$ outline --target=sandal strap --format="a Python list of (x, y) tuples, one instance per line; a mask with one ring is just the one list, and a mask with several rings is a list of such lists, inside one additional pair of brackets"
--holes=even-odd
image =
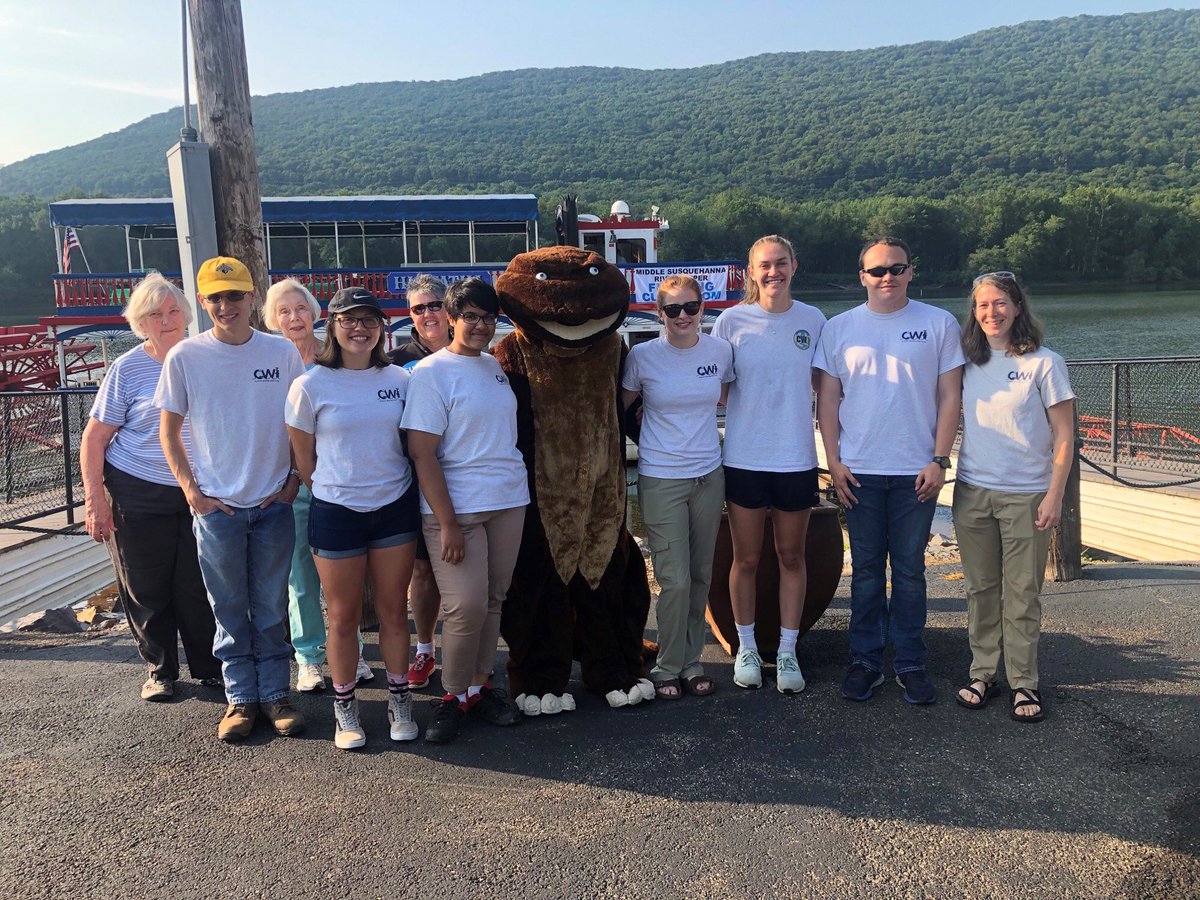
[[(1034, 689), (1022, 688), (1012, 690), (1013, 709), (1016, 709), (1034, 705), (1038, 706), (1042, 706), (1042, 702), (1038, 691)], [(1024, 695), (1024, 699), (1018, 699), (1018, 695)]]

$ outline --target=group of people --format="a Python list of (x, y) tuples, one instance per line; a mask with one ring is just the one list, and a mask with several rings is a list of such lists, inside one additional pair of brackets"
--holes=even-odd
[[(423, 275), (406, 286), (413, 327), (411, 341), (386, 354), (385, 316), (376, 297), (362, 288), (344, 288), (330, 300), (324, 342), (314, 335), (321, 307), (301, 283), (287, 279), (267, 290), (263, 313), (270, 335), (250, 323), (257, 288), (241, 261), (219, 256), (201, 266), (196, 288), (213, 327), (186, 339), (191, 312), (180, 290), (159, 275), (147, 276), (132, 293), (124, 315), (143, 343), (114, 362), (95, 402), (82, 444), (87, 530), (109, 548), (129, 625), (149, 670), (141, 696), (153, 702), (173, 697), (182, 640), (191, 677), (227, 695), (217, 737), (229, 742), (248, 737), (261, 713), (282, 736), (305, 728), (289, 692), (293, 657), (300, 691), (324, 690), (326, 663), (333, 683), (334, 744), (348, 750), (368, 740), (354, 688), (375, 675), (363, 658), (359, 624), (368, 588), (378, 618), (390, 737), (401, 742), (417, 738), (411, 690), (427, 685), (436, 667), (434, 631), (440, 613), (443, 696), (424, 735), (431, 742), (452, 741), (468, 719), (513, 726), (522, 714), (505, 692), (492, 685), (502, 608), (515, 566), (529, 494), (527, 471), (516, 445), (516, 402), (506, 376), (488, 352), (500, 311), (495, 289), (476, 277), (449, 286)], [(760, 688), (764, 671), (755, 636), (756, 576), (769, 512), (779, 564), (780, 635), (774, 675), (781, 694), (805, 690), (796, 648), (805, 601), (805, 543), (810, 513), (819, 499), (813, 396), (832, 485), (846, 513), (853, 567), (846, 699), (864, 702), (882, 682), (887, 643), (905, 701), (925, 705), (937, 699), (926, 669), (924, 549), (961, 415), (963, 430), (953, 507), (967, 587), (972, 664), (956, 702), (976, 711), (995, 693), (1002, 650), (1015, 719), (1031, 723), (1044, 717), (1038, 682), (1039, 597), (1050, 529), (1058, 522), (1071, 454), (1071, 392), (1062, 358), (1046, 349), (1023, 288), (1010, 272), (976, 278), (963, 330), (950, 314), (906, 296), (913, 266), (909, 247), (896, 237), (868, 241), (858, 262), (867, 302), (832, 319), (790, 296), (797, 258), (788, 240), (772, 234), (750, 248), (745, 299), (704, 334), (702, 289), (690, 276), (672, 276), (656, 291), (662, 336), (631, 349), (622, 374), (622, 400), (642, 403), (637, 490), (656, 579), (659, 652), (650, 676), (659, 699), (710, 695), (717, 686), (701, 665), (713, 555), (723, 507), (727, 509), (734, 552), (728, 585), (739, 639), (732, 679), (739, 688)], [(418, 634), (411, 662), (409, 606)], [(723, 444), (714, 412), (726, 406)]]

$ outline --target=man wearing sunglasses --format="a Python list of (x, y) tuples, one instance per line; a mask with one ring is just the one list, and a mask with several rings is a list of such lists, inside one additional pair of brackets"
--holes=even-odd
[[(406, 295), (412, 322), (411, 339), (387, 354), (393, 364), (411, 370), (419, 361), (449, 345), (452, 337), (445, 301), (446, 286), (440, 279), (428, 274), (420, 274), (407, 284)], [(426, 687), (436, 667), (434, 637), (440, 603), (440, 597), (423, 535), (418, 535), (416, 557), (409, 590), (409, 605), (417, 634), (417, 647), (414, 659), (408, 670), (409, 685), (413, 689)]]
[[(909, 704), (932, 704), (937, 694), (927, 674), (923, 631), (926, 619), (925, 548), (959, 420), (963, 358), (958, 324), (950, 313), (908, 298), (907, 289), (912, 277), (911, 254), (905, 242), (892, 236), (869, 240), (859, 257), (859, 278), (867, 293), (867, 303), (832, 318), (823, 332), (814, 365), (821, 370), (817, 413), (833, 486), (846, 511), (852, 559), (851, 616), (849, 639), (852, 664), (841, 687), (844, 698), (865, 702), (883, 681), (884, 657), (888, 636), (894, 647), (894, 672)], [(887, 595), (887, 566), (890, 561), (892, 590), (890, 601)]]
[[(202, 575), (217, 625), (213, 654), (221, 661), (228, 706), (217, 732), (221, 741), (238, 741), (250, 735), (260, 710), (280, 735), (296, 734), (304, 728), (303, 716), (290, 704), (291, 650), (287, 635), (287, 584), (295, 538), (292, 507), (300, 482), (292, 461), (283, 414), (290, 384), (305, 371), (300, 355), (289, 339), (254, 330), (249, 321), (256, 290), (247, 267), (235, 258), (217, 257), (204, 262), (197, 275), (197, 290), (214, 327), (177, 345), (167, 354), (154, 401), (161, 410), (160, 434), (167, 460), (191, 507)], [(193, 452), (189, 459), (180, 434), (186, 416), (190, 424)]]

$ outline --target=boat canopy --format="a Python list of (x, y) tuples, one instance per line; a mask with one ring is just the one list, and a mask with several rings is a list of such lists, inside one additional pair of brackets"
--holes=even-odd
[[(335, 233), (345, 236), (383, 236), (403, 233), (403, 222), (420, 222), (423, 235), (467, 233), (469, 222), (475, 234), (510, 234), (523, 232), (527, 223), (538, 221), (537, 198), (531, 194), (506, 195), (347, 196), (343, 197), (290, 197), (261, 199), (263, 220), (273, 237), (332, 237)], [(54, 202), (49, 207), (52, 226), (122, 226), (144, 229), (142, 237), (166, 238), (174, 229), (174, 208), (171, 198), (147, 198), (143, 199), (73, 199)]]

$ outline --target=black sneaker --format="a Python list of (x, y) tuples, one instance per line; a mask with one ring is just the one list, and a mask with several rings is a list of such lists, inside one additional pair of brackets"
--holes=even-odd
[(436, 703), (436, 710), (433, 720), (426, 730), (425, 741), (439, 743), (451, 742), (457, 735), (465, 714), (456, 696), (452, 695), (447, 695)]
[(883, 683), (884, 677), (881, 673), (875, 671), (860, 663), (855, 663), (849, 669), (842, 685), (842, 691), (843, 697), (849, 700), (860, 702), (868, 700), (873, 694), (874, 689)]
[(511, 726), (517, 724), (521, 718), (521, 712), (505, 691), (493, 688), (489, 685), (484, 685), (470, 709), (471, 713), (494, 725), (501, 726)]
[(935, 703), (937, 698), (936, 691), (925, 670), (915, 670), (896, 675), (896, 682), (904, 688), (904, 700), (911, 704), (918, 705), (927, 705)]

